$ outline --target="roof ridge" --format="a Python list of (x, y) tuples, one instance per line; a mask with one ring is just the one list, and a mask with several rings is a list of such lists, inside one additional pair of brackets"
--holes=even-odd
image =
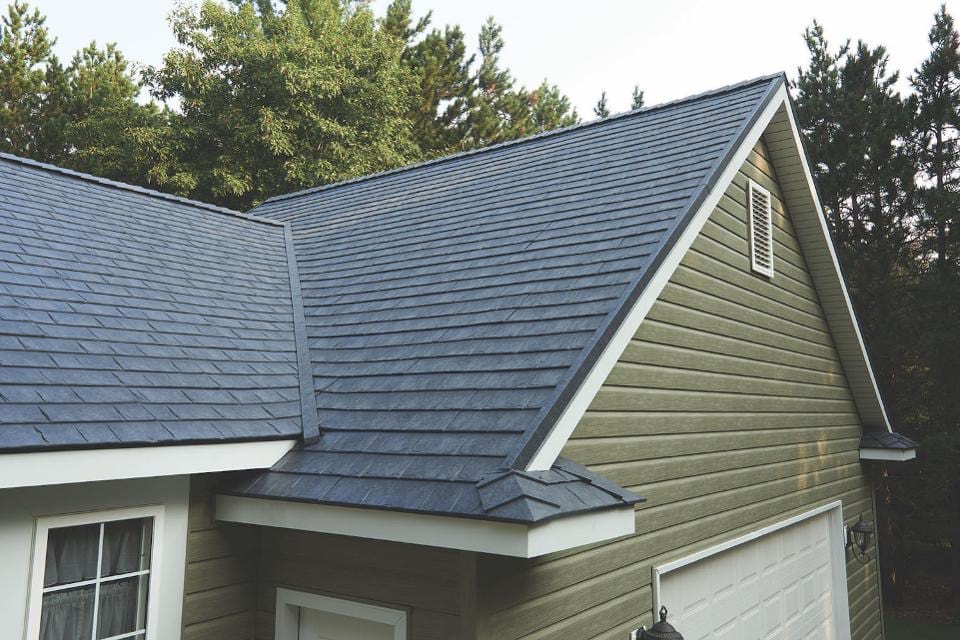
[(55, 173), (105, 186), (132, 192), (151, 197), (175, 202), (192, 206), (253, 221), (283, 227), (285, 223), (268, 218), (257, 216), (223, 207), (139, 186), (113, 180), (39, 161), (0, 151), (0, 159), (5, 161)]
[(449, 154), (426, 160), (405, 165), (399, 167), (300, 190), (271, 197), (250, 211), (253, 211), (266, 204), (299, 197), (336, 188), (439, 164), (508, 147), (516, 146), (533, 141), (615, 121), (708, 97), (712, 97), (785, 76), (785, 72), (777, 72), (728, 85), (696, 94), (646, 107), (634, 109), (609, 116), (546, 131), (531, 135), (478, 148)]

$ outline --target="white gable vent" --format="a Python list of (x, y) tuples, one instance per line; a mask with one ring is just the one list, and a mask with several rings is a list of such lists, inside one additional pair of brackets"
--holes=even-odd
[(752, 181), (749, 181), (748, 196), (748, 203), (750, 226), (750, 237), (751, 265), (753, 270), (768, 277), (773, 277), (774, 271), (773, 237), (772, 222), (771, 199), (770, 192)]

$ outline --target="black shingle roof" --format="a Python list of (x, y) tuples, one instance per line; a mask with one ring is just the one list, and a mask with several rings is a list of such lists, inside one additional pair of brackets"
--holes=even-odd
[(757, 117), (784, 80), (779, 74), (678, 102), (376, 176), (280, 197), (261, 205), (254, 214), (290, 223), (296, 251), (321, 431), (320, 440), (291, 452), (268, 472), (226, 488), (236, 494), (534, 522), (566, 513), (631, 503), (639, 498), (566, 461), (542, 475), (520, 473), (580, 382)]
[(861, 449), (898, 449), (905, 450), (918, 448), (919, 446), (916, 442), (909, 438), (900, 434), (882, 429), (865, 429), (861, 435), (860, 446)]
[(299, 437), (301, 430), (301, 405), (290, 276), (284, 226), (218, 208), (2, 155), (0, 159), (0, 451)]

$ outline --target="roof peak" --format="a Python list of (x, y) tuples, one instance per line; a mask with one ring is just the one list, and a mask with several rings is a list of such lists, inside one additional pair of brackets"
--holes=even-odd
[(692, 101), (706, 98), (741, 89), (752, 85), (771, 81), (778, 78), (786, 79), (784, 71), (757, 77), (681, 98), (592, 120), (478, 148), (449, 154), (399, 167), (300, 190), (271, 197), (259, 205), (255, 209), (266, 204), (299, 197), (333, 189), (339, 187), (414, 170), (422, 167), (431, 166), (526, 143), (548, 137), (560, 135), (585, 128), (596, 126)]
[(69, 169), (4, 152), (0, 152), (0, 160), (58, 174), (108, 187), (124, 190), (155, 198), (179, 203), (261, 223), (270, 224), (276, 226), (284, 226), (284, 223), (270, 219), (191, 199), (139, 186), (121, 182)]

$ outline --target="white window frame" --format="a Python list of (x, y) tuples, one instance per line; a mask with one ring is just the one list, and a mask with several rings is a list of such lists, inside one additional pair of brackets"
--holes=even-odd
[(660, 608), (661, 577), (665, 574), (765, 536), (821, 515), (827, 514), (829, 518), (829, 529), (833, 534), (830, 538), (830, 545), (834, 601), (834, 608), (837, 624), (838, 640), (850, 640), (851, 632), (848, 599), (846, 544), (846, 530), (843, 519), (843, 505), (840, 499), (802, 513), (673, 561), (653, 567), (653, 604), (654, 620)]
[(275, 640), (299, 640), (300, 609), (306, 608), (393, 626), (394, 632), (394, 640), (407, 640), (408, 636), (407, 612), (403, 610), (353, 601), (283, 588), (277, 588), (275, 634)]
[(129, 638), (133, 640), (156, 640), (159, 620), (159, 607), (155, 605), (159, 595), (162, 555), (163, 519), (164, 507), (160, 505), (93, 511), (80, 513), (37, 517), (35, 521), (35, 529), (25, 636), (25, 640), (39, 640), (41, 614), (48, 534), (51, 529), (104, 523), (129, 519), (152, 518), (152, 534), (147, 603), (145, 634), (126, 634), (112, 638)]
[[(751, 265), (752, 270), (769, 278), (773, 278), (775, 272), (774, 239), (772, 199), (771, 192), (748, 178), (747, 202), (749, 230), (749, 242)], [(766, 199), (767, 213), (767, 224), (768, 244), (763, 248), (769, 252), (769, 267), (757, 262), (757, 255), (758, 239), (754, 232), (755, 227), (754, 210), (754, 193), (759, 193)]]

